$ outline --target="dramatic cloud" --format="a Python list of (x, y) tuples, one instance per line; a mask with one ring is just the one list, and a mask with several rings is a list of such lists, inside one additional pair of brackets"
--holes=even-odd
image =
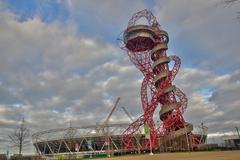
[[(97, 39), (83, 37), (74, 30), (74, 25), (70, 24), (65, 27), (61, 27), (59, 23), (46, 24), (37, 18), (21, 22), (17, 21), (12, 13), (6, 12), (2, 12), (0, 21), (1, 31), (0, 43), (1, 53), (0, 66), (1, 70), (0, 79), (1, 108), (0, 112), (1, 116), (1, 131), (5, 131), (4, 128), (14, 128), (23, 116), (31, 126), (33, 131), (56, 127), (59, 126), (57, 124), (65, 125), (69, 120), (80, 120), (83, 124), (89, 122), (94, 123), (105, 116), (112, 104), (105, 104), (104, 101), (108, 99), (111, 101), (117, 97), (104, 97), (102, 86), (96, 83), (97, 79), (92, 79), (85, 76), (91, 69), (104, 63), (111, 60), (118, 50), (111, 45), (95, 40)], [(103, 114), (94, 115), (102, 110)], [(4, 132), (4, 136), (10, 132)], [(109, 78), (109, 75), (104, 78)], [(90, 115), (82, 117), (87, 114)]]
[(184, 64), (187, 63), (188, 65), (195, 66), (205, 69), (215, 71), (219, 73), (225, 73), (239, 68), (240, 57), (238, 56), (239, 52), (239, 48), (238, 43), (240, 35), (239, 28), (239, 21), (235, 19), (235, 15), (239, 10), (240, 2), (226, 8), (220, 1), (216, 0), (205, 2), (207, 1), (192, 1), (186, 0), (180, 1), (174, 0), (168, 1), (162, 0), (155, 7), (155, 11), (160, 20), (163, 28), (167, 29), (170, 35), (170, 46), (171, 50), (181, 55), (184, 60)]
[(102, 5), (96, 5), (97, 1), (98, 0), (82, 1), (75, 0), (71, 0), (69, 1), (68, 2), (69, 6), (73, 14), (88, 14), (89, 12), (89, 16), (91, 16), (95, 15), (95, 19), (93, 20), (97, 20), (97, 23), (110, 23), (113, 25), (124, 25), (121, 23), (125, 23), (127, 22), (126, 17), (130, 17), (132, 13), (137, 12), (141, 9), (145, 9), (147, 5), (143, 0), (134, 0), (130, 1), (124, 0), (115, 2), (110, 0), (106, 0)]
[(239, 123), (239, 117), (238, 115), (239, 109), (236, 104), (239, 104), (239, 100), (238, 96), (240, 93), (239, 91), (240, 87), (240, 83), (237, 81), (232, 79), (236, 74), (228, 75), (229, 74), (219, 76), (211, 72), (207, 71), (198, 70), (196, 69), (184, 68), (179, 74), (177, 78), (176, 83), (185, 91), (189, 98), (189, 105), (188, 109), (186, 113), (186, 118), (190, 120), (194, 123), (199, 123), (200, 120), (205, 123), (209, 128), (209, 132), (216, 132), (220, 130), (223, 132), (228, 130), (232, 128)]

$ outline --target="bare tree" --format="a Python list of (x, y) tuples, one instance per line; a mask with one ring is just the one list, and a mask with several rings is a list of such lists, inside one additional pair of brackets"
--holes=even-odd
[(223, 3), (225, 3), (227, 5), (231, 5), (236, 2), (240, 0), (224, 0)]
[[(240, 2), (240, 0), (224, 0), (220, 3), (226, 6), (224, 7), (229, 7), (233, 5), (239, 4)], [(240, 21), (240, 11), (238, 11), (237, 14), (237, 19), (239, 19)]]
[(22, 151), (22, 150), (29, 142), (28, 138), (30, 134), (29, 130), (26, 126), (24, 118), (23, 118), (21, 122), (19, 127), (11, 134), (7, 136), (9, 137), (11, 142), (13, 145), (13, 147), (17, 147), (19, 150), (19, 155), (21, 155)]

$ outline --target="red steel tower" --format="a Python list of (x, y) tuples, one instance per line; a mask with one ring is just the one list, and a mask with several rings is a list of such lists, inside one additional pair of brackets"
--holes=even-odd
[[(148, 124), (150, 131), (150, 138), (145, 140), (144, 145), (140, 147), (140, 149), (149, 149), (151, 143), (153, 149), (159, 149), (164, 143), (166, 147), (175, 146), (178, 148), (189, 148), (190, 145), (193, 146), (199, 142), (197, 140), (191, 132), (193, 128), (192, 124), (186, 122), (182, 116), (187, 106), (187, 97), (181, 90), (174, 85), (172, 83), (181, 65), (181, 61), (179, 57), (174, 55), (169, 57), (166, 52), (168, 48), (168, 42), (169, 40), (168, 33), (161, 28), (158, 22), (151, 12), (147, 10), (143, 10), (134, 14), (130, 20), (127, 27), (122, 36), (122, 48), (126, 50), (130, 59), (138, 69), (142, 72), (144, 77), (141, 88), (141, 100), (144, 113), (123, 132), (122, 140), (122, 144), (125, 149), (132, 150), (139, 148), (133, 137), (136, 132), (145, 124)], [(160, 126), (156, 126), (153, 119), (153, 115), (157, 106), (161, 107), (159, 114), (159, 117), (162, 122)], [(141, 18), (146, 18), (148, 25), (135, 24)], [(168, 64), (171, 61), (175, 62), (171, 69)]]

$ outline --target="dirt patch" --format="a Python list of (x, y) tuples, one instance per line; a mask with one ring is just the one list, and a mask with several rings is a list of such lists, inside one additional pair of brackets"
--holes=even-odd
[[(187, 153), (189, 152), (179, 153), (163, 153), (151, 155), (146, 154), (144, 155), (136, 155), (124, 156), (108, 158), (106, 159), (111, 160), (240, 160), (240, 151), (214, 151), (210, 152), (193, 152)], [(99, 160), (101, 160), (100, 158)]]

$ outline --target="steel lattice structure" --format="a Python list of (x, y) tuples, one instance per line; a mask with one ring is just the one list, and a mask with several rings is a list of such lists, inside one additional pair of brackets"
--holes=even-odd
[[(36, 150), (39, 155), (49, 156), (62, 155), (73, 155), (77, 154), (82, 155), (92, 153), (106, 153), (108, 149), (108, 145), (111, 146), (111, 152), (121, 152), (121, 142), (120, 144), (121, 133), (130, 123), (112, 123), (107, 125), (102, 128), (99, 125), (75, 126), (72, 126), (64, 128), (59, 128), (42, 131), (34, 133), (32, 137), (33, 144)], [(108, 136), (109, 140), (107, 145), (106, 143), (106, 130), (109, 130)], [(144, 135), (138, 134), (139, 138), (141, 139)], [(89, 149), (88, 141), (91, 141), (91, 146)], [(100, 131), (99, 128), (100, 127)]]
[[(200, 143), (196, 137), (192, 133), (193, 128), (192, 124), (186, 122), (182, 116), (187, 107), (188, 100), (185, 94), (178, 88), (174, 85), (172, 83), (181, 65), (181, 61), (179, 57), (175, 55), (171, 56), (167, 56), (166, 50), (169, 48), (167, 46), (169, 39), (167, 31), (162, 30), (158, 22), (151, 12), (147, 10), (143, 10), (133, 15), (129, 22), (127, 27), (122, 36), (122, 49), (126, 50), (130, 59), (134, 64), (142, 73), (144, 77), (141, 88), (141, 97), (142, 107), (144, 112), (137, 120), (130, 124), (128, 128), (123, 133), (121, 143), (125, 149), (132, 150), (139, 148), (133, 141), (133, 136), (144, 124), (148, 124), (150, 129), (150, 138), (145, 140), (145, 144), (141, 149), (149, 149), (150, 145), (150, 140), (152, 145), (153, 149), (158, 149), (160, 146), (160, 137), (179, 137), (185, 134), (188, 142), (189, 139), (193, 146)], [(161, 125), (157, 127), (154, 123), (153, 116), (156, 108), (160, 103), (161, 109), (159, 113), (159, 118), (163, 121)], [(148, 25), (142, 25), (135, 23), (142, 18), (146, 18)], [(175, 62), (171, 69), (168, 64), (171, 61)], [(189, 147), (189, 141), (187, 146)]]

